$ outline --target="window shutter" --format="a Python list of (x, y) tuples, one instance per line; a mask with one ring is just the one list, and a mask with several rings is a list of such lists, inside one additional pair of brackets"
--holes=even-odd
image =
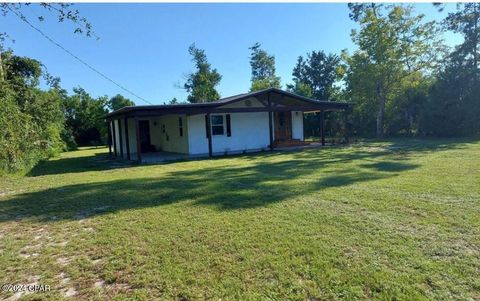
[(209, 137), (208, 132), (209, 134), (209, 128), (208, 115), (205, 115), (205, 122), (206, 136), (207, 140)]
[(230, 114), (226, 114), (226, 127), (227, 137), (230, 137), (231, 135), (231, 121)]

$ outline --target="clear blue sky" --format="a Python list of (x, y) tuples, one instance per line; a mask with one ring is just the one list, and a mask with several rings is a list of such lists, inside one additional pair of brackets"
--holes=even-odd
[[(264, 49), (276, 57), (277, 74), (281, 77), (283, 87), (291, 81), (291, 72), (298, 56), (314, 50), (337, 53), (346, 48), (351, 52), (355, 49), (350, 37), (350, 30), (356, 26), (349, 18), (347, 4), (215, 4), (75, 4), (81, 13), (90, 20), (100, 40), (73, 34), (73, 27), (69, 24), (59, 24), (52, 17), (42, 23), (35, 21), (34, 15), (45, 14), (44, 10), (34, 3), (23, 11), (45, 33), (87, 62), (126, 87), (155, 104), (166, 102), (175, 97), (181, 101), (186, 99), (186, 92), (180, 88), (185, 80), (185, 75), (194, 69), (186, 48), (194, 41), (198, 47), (205, 49), (210, 63), (224, 76), (217, 90), (224, 97), (248, 91), (250, 84), (249, 47), (255, 42), (261, 42)], [(18, 55), (33, 57), (46, 65), (50, 73), (61, 78), (63, 87), (69, 91), (76, 86), (81, 86), (94, 96), (123, 94), (139, 104), (145, 104), (94, 73), (45, 39), (12, 14), (5, 17), (0, 17), (0, 28), (8, 33), (16, 41), (5, 43)], [(442, 19), (446, 13), (438, 13), (431, 4), (416, 4), (417, 11), (426, 14), (428, 19)], [(457, 35), (446, 34), (447, 44), (454, 45), (462, 40)], [(450, 4), (446, 12), (455, 8)]]

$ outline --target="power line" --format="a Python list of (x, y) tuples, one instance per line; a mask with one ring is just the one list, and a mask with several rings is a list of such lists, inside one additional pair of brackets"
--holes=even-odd
[(25, 16), (24, 16), (11, 9), (8, 5), (7, 8), (23, 21), (27, 24), (33, 29), (39, 33), (50, 42), (58, 47), (74, 58), (87, 67), (102, 77), (115, 85), (121, 89), (141, 100), (146, 103), (153, 105), (152, 103), (116, 82), (80, 58), (58, 43), (28, 21)]

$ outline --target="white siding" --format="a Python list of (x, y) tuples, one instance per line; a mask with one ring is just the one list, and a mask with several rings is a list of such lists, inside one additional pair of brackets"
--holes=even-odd
[(205, 121), (205, 115), (201, 114), (199, 115), (192, 115), (187, 117), (188, 129), (188, 138), (189, 154), (203, 154), (208, 153), (208, 139), (206, 138)]
[(121, 132), (120, 131), (122, 145), (123, 153), (123, 158), (127, 158), (126, 138), (125, 135), (125, 123), (124, 118), (120, 119), (118, 121), (120, 125), (119, 129)]
[[(218, 153), (240, 152), (243, 151), (267, 149), (269, 144), (269, 137), (268, 116), (268, 112), (256, 112), (254, 113), (231, 113), (231, 137), (227, 137), (226, 132), (226, 128), (224, 135), (212, 135), (212, 153)], [(190, 154), (203, 154), (208, 153), (208, 141), (205, 130), (205, 115), (195, 115), (188, 118), (189, 127), (189, 146)]]
[(119, 133), (118, 120), (113, 120), (114, 126), (114, 133), (113, 133), (115, 137), (115, 148), (117, 151), (117, 156), (120, 156), (120, 140)]
[(134, 156), (131, 156), (131, 159), (136, 158), (137, 150), (136, 136), (135, 119), (131, 118), (129, 118), (127, 124), (128, 122), (128, 130), (129, 142), (130, 154)]
[(292, 139), (298, 139), (302, 141), (304, 140), (303, 127), (303, 116), (302, 112), (292, 112)]

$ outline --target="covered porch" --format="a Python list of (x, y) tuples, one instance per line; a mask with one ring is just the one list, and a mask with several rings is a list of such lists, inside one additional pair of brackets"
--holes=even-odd
[(106, 115), (109, 132), (109, 148), (111, 156), (148, 163), (232, 154), (307, 146), (310, 142), (304, 141), (303, 128), (303, 114), (317, 113), (320, 126), (320, 139), (314, 146), (325, 145), (325, 115), (332, 111), (343, 111), (345, 119), (351, 106), (345, 103), (315, 100), (277, 89), (271, 88), (265, 90), (238, 95), (207, 103), (126, 107)]

